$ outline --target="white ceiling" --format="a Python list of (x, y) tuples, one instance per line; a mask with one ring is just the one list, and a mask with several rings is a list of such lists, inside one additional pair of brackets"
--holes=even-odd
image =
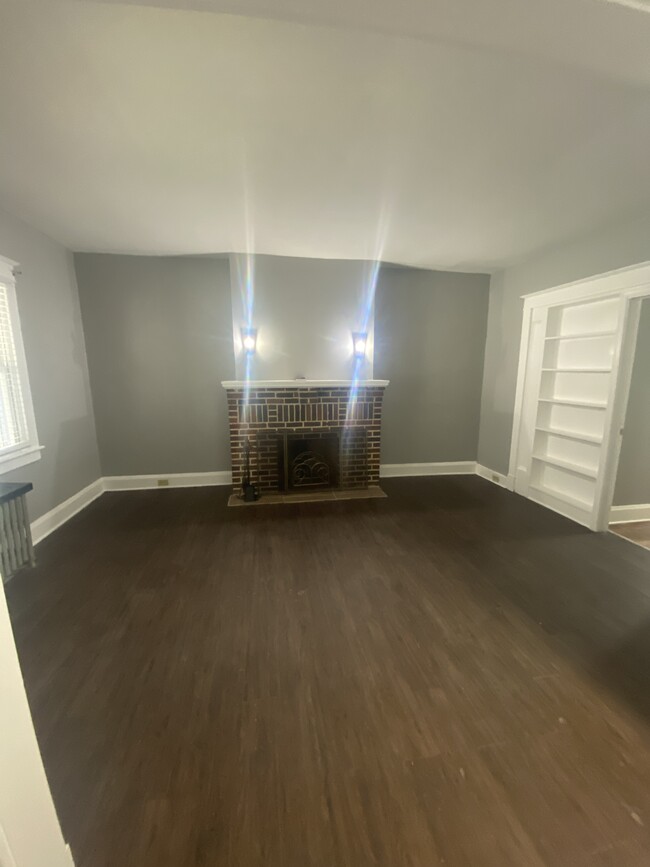
[(603, 0), (183, 0), (162, 0), (142, 6), (125, 2), (0, 0), (0, 204), (75, 250), (169, 254), (251, 250), (286, 255), (351, 258), (378, 257), (403, 264), (488, 271), (513, 262), (535, 250), (648, 209), (650, 199), (650, 14)]

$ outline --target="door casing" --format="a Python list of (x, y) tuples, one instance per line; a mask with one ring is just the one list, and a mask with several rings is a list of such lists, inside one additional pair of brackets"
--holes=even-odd
[(509, 468), (509, 477), (513, 479), (515, 492), (529, 497), (528, 484), (531, 458), (526, 445), (531, 442), (530, 431), (533, 403), (537, 404), (542, 363), (543, 337), (549, 311), (556, 307), (608, 298), (617, 298), (621, 306), (615, 342), (609, 393), (605, 418), (601, 458), (592, 513), (583, 518), (563, 509), (564, 514), (596, 531), (607, 530), (622, 439), (622, 432), (629, 393), (638, 325), (642, 299), (650, 296), (650, 261), (523, 296), (524, 305)]

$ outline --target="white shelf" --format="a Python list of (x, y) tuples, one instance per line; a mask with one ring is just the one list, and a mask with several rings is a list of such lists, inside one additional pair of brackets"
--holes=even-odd
[(538, 485), (530, 485), (529, 488), (539, 494), (550, 496), (555, 498), (570, 506), (590, 512), (593, 506), (593, 502), (574, 497), (562, 491), (548, 487), (542, 487)]
[(541, 372), (562, 373), (610, 373), (613, 369), (610, 367), (581, 367), (583, 368), (575, 367), (543, 367)]
[(559, 458), (537, 454), (533, 454), (533, 459), (559, 468), (566, 471), (591, 479), (596, 479), (598, 475), (598, 470), (582, 466)]
[(548, 403), (560, 405), (580, 407), (602, 410), (607, 409), (607, 404), (602, 402), (576, 399), (552, 398), (539, 398), (539, 403)]
[(598, 435), (555, 429), (549, 427), (537, 426), (536, 431), (563, 438), (600, 445), (603, 441), (603, 437)]
[(559, 335), (547, 335), (544, 340), (574, 340), (589, 339), (613, 336), (618, 332), (615, 330), (606, 330), (608, 331), (603, 331), (588, 333), (561, 334)]

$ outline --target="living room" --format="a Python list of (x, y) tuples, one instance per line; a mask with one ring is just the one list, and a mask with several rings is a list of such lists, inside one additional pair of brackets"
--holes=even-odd
[(650, 604), (650, 421), (647, 385), (650, 210), (650, 17), (645, 3), (601, 0), (418, 4), (294, 5), (283, 0), (127, 2), (0, 0), (0, 351), (0, 560), (4, 584), (0, 615), (4, 739), (0, 748), (0, 864), (13, 867), (213, 865), (642, 865), (648, 860), (650, 742), (646, 627)]

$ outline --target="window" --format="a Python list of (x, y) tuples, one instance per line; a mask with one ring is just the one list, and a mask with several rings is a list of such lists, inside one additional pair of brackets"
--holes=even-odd
[(17, 264), (0, 257), (0, 474), (40, 459), (40, 449), (38, 442), (17, 306), (15, 276)]

